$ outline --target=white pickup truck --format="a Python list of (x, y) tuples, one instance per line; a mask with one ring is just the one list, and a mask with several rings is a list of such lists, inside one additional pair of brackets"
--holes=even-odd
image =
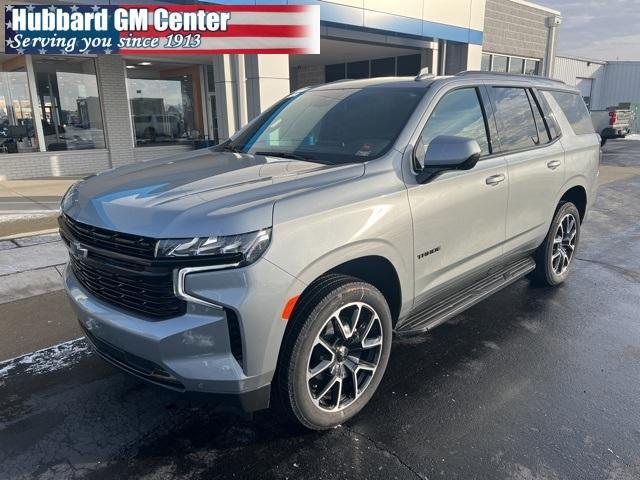
[(630, 128), (635, 118), (635, 114), (633, 110), (614, 107), (610, 107), (606, 110), (599, 110), (591, 111), (591, 116), (596, 133), (600, 135), (603, 140), (614, 138), (623, 138), (630, 133)]

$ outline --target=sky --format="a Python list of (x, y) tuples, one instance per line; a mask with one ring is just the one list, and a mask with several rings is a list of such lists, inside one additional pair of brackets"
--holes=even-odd
[(533, 2), (561, 11), (564, 20), (559, 32), (557, 53), (575, 55), (593, 59), (612, 60), (640, 60), (640, 0), (533, 0)]

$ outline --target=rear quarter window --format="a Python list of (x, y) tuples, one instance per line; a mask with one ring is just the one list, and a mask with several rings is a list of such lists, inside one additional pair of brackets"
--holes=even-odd
[(552, 97), (560, 107), (576, 135), (582, 135), (595, 133), (594, 127), (589, 113), (583, 99), (578, 93), (574, 93), (554, 91), (546, 91), (542, 93), (548, 98)]

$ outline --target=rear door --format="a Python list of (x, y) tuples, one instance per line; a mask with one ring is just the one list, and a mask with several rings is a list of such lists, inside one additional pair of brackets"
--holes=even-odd
[(564, 148), (558, 140), (559, 133), (553, 119), (544, 115), (543, 105), (534, 89), (521, 85), (489, 85), (488, 88), (495, 114), (501, 151), (505, 155), (509, 177), (509, 194), (506, 227), (505, 255), (517, 254), (537, 248), (547, 232), (555, 210), (558, 194), (564, 183), (565, 175)]

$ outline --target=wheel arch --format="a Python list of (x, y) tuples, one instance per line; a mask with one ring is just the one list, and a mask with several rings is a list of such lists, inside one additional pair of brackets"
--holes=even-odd
[[(327, 275), (336, 274), (348, 275), (371, 284), (381, 292), (387, 301), (391, 312), (394, 326), (401, 314), (403, 303), (409, 300), (405, 298), (408, 293), (407, 273), (399, 269), (396, 264), (389, 257), (378, 252), (363, 253), (357, 256), (345, 257), (336, 253), (330, 259), (325, 258), (306, 269), (299, 278), (307, 285), (300, 295), (301, 298), (312, 288), (319, 279)], [(319, 269), (320, 264), (323, 268)]]
[(587, 190), (580, 182), (575, 184), (566, 186), (563, 190), (563, 193), (558, 202), (558, 204), (563, 201), (569, 201), (575, 205), (580, 215), (580, 222), (583, 222), (586, 214), (588, 202)]

